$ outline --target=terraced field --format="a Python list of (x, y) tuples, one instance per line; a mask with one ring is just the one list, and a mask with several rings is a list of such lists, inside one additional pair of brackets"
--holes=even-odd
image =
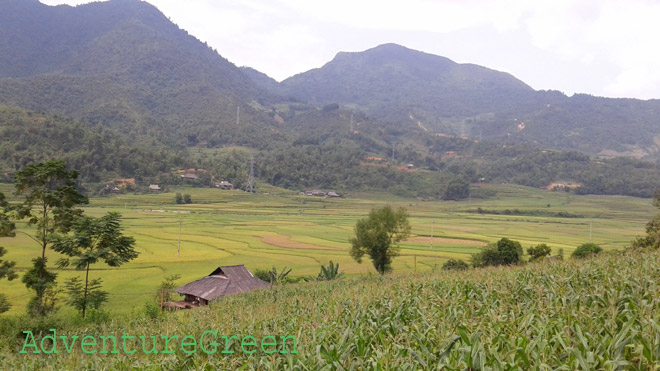
[[(103, 278), (105, 289), (110, 292), (109, 310), (129, 312), (134, 302), (145, 302), (164, 277), (173, 274), (181, 274), (181, 283), (193, 280), (210, 272), (219, 265), (244, 264), (250, 269), (293, 267), (292, 276), (317, 275), (320, 264), (326, 264), (331, 260), (340, 264), (341, 270), (350, 276), (376, 273), (369, 260), (357, 265), (348, 255), (349, 241), (355, 222), (366, 215), (371, 208), (388, 204), (406, 207), (410, 213), (413, 237), (401, 244), (401, 256), (394, 260), (393, 268), (396, 272), (429, 271), (437, 269), (449, 258), (467, 259), (487, 243), (505, 237), (518, 240), (526, 247), (542, 242), (549, 244), (555, 253), (560, 247), (567, 256), (578, 245), (591, 239), (606, 249), (620, 249), (642, 232), (645, 224), (655, 212), (649, 200), (626, 197), (598, 196), (577, 196), (562, 192), (553, 192), (509, 185), (489, 186), (490, 197), (457, 202), (425, 201), (396, 198), (388, 195), (353, 193), (342, 199), (328, 199), (299, 196), (292, 192), (273, 188), (260, 188), (261, 194), (253, 195), (238, 191), (223, 191), (212, 189), (178, 189), (169, 193), (150, 195), (123, 195), (104, 198), (94, 198), (86, 209), (86, 214), (99, 216), (109, 211), (122, 213), (126, 234), (135, 237), (140, 257), (119, 269), (97, 265), (90, 276)], [(16, 238), (0, 238), (0, 245), (8, 248), (7, 259), (16, 261), (20, 270), (26, 269), (39, 250), (27, 236), (19, 233)], [(14, 305), (9, 315), (23, 312), (29, 294), (19, 280), (2, 282), (3, 289)], [(173, 193), (178, 191), (192, 194), (194, 204), (176, 206)], [(517, 215), (481, 214), (476, 212), (478, 208), (491, 211), (517, 210)], [(81, 273), (74, 271), (59, 271), (59, 281)], [(566, 211), (579, 216), (571, 218), (547, 216)], [(53, 251), (48, 251), (51, 267), (58, 257)], [(10, 195), (11, 186), (0, 184), (0, 191)], [(24, 232), (31, 231), (20, 225)]]

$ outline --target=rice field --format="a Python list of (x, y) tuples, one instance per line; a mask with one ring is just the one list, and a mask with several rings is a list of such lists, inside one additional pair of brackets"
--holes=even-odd
[[(289, 267), (293, 269), (291, 276), (316, 276), (321, 265), (333, 260), (347, 276), (362, 276), (376, 272), (368, 259), (359, 265), (351, 259), (348, 252), (354, 224), (372, 208), (389, 204), (408, 208), (413, 236), (401, 244), (401, 255), (394, 260), (393, 271), (404, 273), (436, 271), (449, 258), (467, 259), (487, 243), (506, 237), (520, 241), (525, 248), (542, 242), (552, 246), (553, 254), (562, 248), (566, 257), (580, 244), (591, 240), (609, 250), (621, 249), (644, 230), (644, 225), (656, 212), (648, 199), (614, 196), (577, 196), (562, 192), (553, 192), (512, 185), (481, 186), (492, 194), (489, 198), (452, 202), (405, 199), (380, 194), (350, 193), (340, 200), (300, 196), (281, 189), (262, 187), (257, 195), (212, 189), (175, 189), (168, 193), (148, 195), (123, 195), (91, 199), (85, 210), (88, 215), (100, 216), (109, 211), (116, 211), (122, 214), (126, 234), (135, 238), (140, 257), (118, 269), (100, 265), (93, 267), (90, 278), (103, 278), (105, 288), (110, 294), (107, 308), (114, 313), (129, 313), (135, 304), (147, 301), (164, 277), (174, 274), (182, 276), (178, 283), (189, 282), (211, 272), (219, 265), (245, 264), (249, 270)], [(5, 257), (16, 262), (21, 274), (40, 251), (26, 235), (20, 233), (14, 238), (0, 238), (0, 246), (5, 246), (9, 252)], [(0, 285), (14, 307), (4, 317), (23, 313), (30, 294), (19, 280), (4, 281)], [(174, 204), (174, 192), (191, 193), (194, 204), (185, 205)], [(518, 210), (518, 215), (476, 213), (478, 208), (491, 211)], [(58, 270), (59, 281), (82, 273), (71, 270)], [(561, 212), (568, 212), (581, 217), (571, 218), (551, 216)], [(58, 256), (54, 251), (47, 251), (52, 267)], [(12, 191), (9, 185), (0, 185), (0, 190), (9, 196)], [(62, 307), (63, 316), (71, 313), (69, 308)], [(22, 231), (31, 232), (22, 224), (18, 224)]]

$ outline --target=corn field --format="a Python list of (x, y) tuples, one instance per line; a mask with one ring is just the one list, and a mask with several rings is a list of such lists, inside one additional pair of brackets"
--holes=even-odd
[(313, 282), (279, 286), (253, 293), (226, 298), (205, 309), (175, 312), (150, 318), (138, 307), (132, 315), (95, 323), (61, 323), (57, 335), (115, 334), (119, 337), (124, 332), (136, 335), (198, 336), (208, 329), (223, 335), (252, 336), (259, 338), (269, 335), (295, 335), (298, 354), (262, 353), (207, 354), (202, 352), (188, 355), (180, 351), (170, 354), (83, 354), (79, 348), (68, 354), (19, 354), (24, 339), (10, 336), (22, 328), (19, 321), (3, 323), (0, 348), (0, 369), (168, 369), (216, 369), (379, 370), (458, 369), (531, 370), (639, 370), (660, 369), (660, 253), (617, 252), (591, 259), (535, 263), (520, 267), (475, 269), (462, 272), (431, 272), (420, 275), (367, 276), (327, 282)]

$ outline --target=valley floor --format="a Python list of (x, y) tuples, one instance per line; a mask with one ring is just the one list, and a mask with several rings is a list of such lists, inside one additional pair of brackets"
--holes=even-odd
[[(114, 313), (128, 313), (135, 304), (141, 305), (152, 297), (155, 289), (166, 276), (177, 274), (182, 277), (177, 283), (182, 284), (200, 278), (221, 265), (245, 264), (249, 270), (292, 267), (291, 276), (317, 276), (321, 266), (332, 260), (349, 276), (360, 276), (376, 272), (368, 259), (359, 264), (352, 260), (348, 252), (355, 222), (366, 216), (370, 209), (388, 204), (407, 208), (411, 216), (412, 237), (401, 244), (401, 255), (394, 260), (394, 272), (427, 272), (437, 270), (450, 258), (467, 260), (487, 243), (506, 237), (520, 241), (524, 249), (542, 242), (551, 246), (554, 256), (561, 248), (567, 258), (578, 245), (591, 240), (609, 250), (620, 250), (636, 236), (644, 233), (644, 225), (655, 213), (650, 200), (623, 196), (578, 196), (563, 192), (554, 192), (513, 185), (484, 185), (473, 188), (473, 193), (487, 196), (457, 202), (412, 200), (393, 197), (389, 195), (350, 193), (345, 198), (333, 199), (301, 196), (276, 188), (264, 188), (257, 196), (239, 191), (192, 188), (152, 195), (122, 195), (92, 199), (85, 211), (87, 215), (100, 216), (109, 211), (121, 212), (125, 234), (135, 238), (140, 257), (118, 269), (99, 264), (93, 267), (89, 278), (102, 278), (104, 287), (110, 294), (107, 308)], [(14, 238), (0, 238), (0, 245), (8, 249), (5, 259), (16, 261), (21, 275), (41, 251), (27, 235), (20, 233)], [(14, 307), (4, 317), (23, 313), (30, 294), (19, 280), (2, 282), (3, 290)], [(193, 204), (179, 206), (173, 202), (176, 191), (192, 194)], [(59, 282), (81, 273), (74, 270), (58, 270)], [(53, 250), (47, 252), (52, 267), (59, 257)], [(9, 196), (13, 192), (9, 185), (0, 185), (0, 190)], [(70, 308), (62, 307), (62, 315), (72, 315)], [(18, 224), (22, 231), (32, 233), (24, 224)]]

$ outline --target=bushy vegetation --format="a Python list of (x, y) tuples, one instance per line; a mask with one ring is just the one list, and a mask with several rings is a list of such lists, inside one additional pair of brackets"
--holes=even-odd
[(530, 256), (529, 261), (535, 261), (540, 260), (551, 254), (551, 248), (546, 244), (542, 243), (532, 247), (527, 248), (527, 254)]
[(472, 265), (475, 267), (497, 266), (504, 265), (514, 265), (520, 263), (523, 253), (522, 246), (518, 241), (514, 241), (507, 238), (503, 238), (495, 243), (490, 244), (484, 248), (478, 253), (472, 255)]
[[(157, 368), (287, 368), (320, 369), (333, 365), (346, 369), (355, 368), (411, 369), (428, 368), (464, 369), (526, 369), (563, 368), (584, 370), (617, 368), (632, 369), (652, 369), (660, 360), (660, 328), (654, 324), (660, 321), (658, 285), (660, 253), (610, 253), (591, 259), (522, 267), (471, 270), (467, 273), (437, 272), (413, 276), (409, 274), (380, 277), (357, 277), (323, 283), (286, 285), (226, 298), (206, 309), (174, 313), (149, 319), (137, 309), (132, 315), (110, 321), (88, 322), (82, 327), (67, 322), (43, 323), (30, 319), (0, 321), (0, 350), (5, 368), (76, 368), (83, 362), (91, 367), (122, 368), (132, 367)], [(70, 354), (63, 353), (49, 357), (17, 354), (25, 342), (20, 331), (32, 329), (38, 343), (50, 328), (57, 328), (57, 335), (115, 335), (119, 339), (123, 333), (148, 336), (155, 335), (199, 336), (206, 330), (218, 331), (218, 335), (239, 336), (294, 335), (298, 353), (267, 355), (260, 351), (250, 355), (242, 353), (237, 345), (235, 354), (206, 354), (199, 350), (190, 356), (178, 350), (173, 354), (129, 355), (123, 353), (84, 355), (77, 346)], [(128, 340), (132, 347), (139, 349), (139, 343)]]
[(578, 246), (576, 250), (572, 253), (571, 257), (582, 259), (594, 255), (598, 254), (603, 250), (599, 245), (592, 243), (585, 243), (579, 246)]
[(448, 271), (453, 270), (465, 270), (469, 269), (469, 266), (465, 261), (456, 259), (449, 259), (443, 264), (441, 269), (444, 270)]

